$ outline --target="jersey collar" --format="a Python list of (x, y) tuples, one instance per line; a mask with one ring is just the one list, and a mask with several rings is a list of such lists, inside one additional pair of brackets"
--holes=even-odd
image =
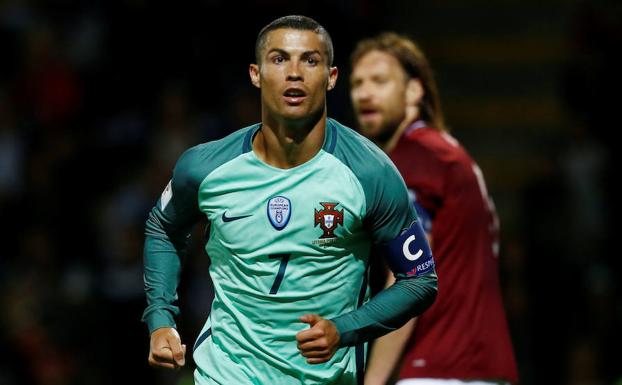
[(423, 128), (428, 126), (427, 122), (422, 119), (418, 119), (409, 125), (406, 129), (403, 136), (407, 136), (418, 129)]

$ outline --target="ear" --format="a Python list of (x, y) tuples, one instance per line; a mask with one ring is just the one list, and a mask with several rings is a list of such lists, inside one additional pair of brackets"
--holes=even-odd
[(413, 106), (418, 105), (424, 96), (425, 92), (422, 84), (419, 78), (411, 78), (408, 82), (406, 88), (406, 104), (409, 106)]
[(338, 68), (336, 67), (330, 67), (329, 70), (329, 76), (327, 88), (328, 91), (332, 90), (335, 87), (338, 76)]
[(252, 83), (255, 87), (260, 88), (260, 73), (259, 66), (256, 64), (250, 64), (249, 69), (249, 73), (251, 80)]

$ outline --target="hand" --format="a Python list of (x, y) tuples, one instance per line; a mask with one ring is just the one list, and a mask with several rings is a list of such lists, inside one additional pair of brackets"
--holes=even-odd
[(185, 365), (185, 359), (186, 345), (181, 344), (181, 339), (177, 331), (174, 328), (167, 327), (154, 330), (151, 334), (150, 345), (150, 351), (148, 361), (152, 367), (161, 367), (171, 369), (177, 369)]
[(317, 364), (327, 362), (334, 354), (338, 348), (340, 337), (335, 325), (332, 321), (327, 320), (316, 314), (308, 314), (300, 317), (301, 321), (310, 325), (310, 328), (297, 333), (296, 338), (298, 348), (303, 356), (306, 357), (309, 364)]

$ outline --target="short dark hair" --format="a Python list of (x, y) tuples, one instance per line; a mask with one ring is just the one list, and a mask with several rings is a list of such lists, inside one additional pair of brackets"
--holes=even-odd
[(332, 67), (334, 55), (334, 52), (332, 40), (325, 28), (312, 18), (300, 15), (290, 15), (276, 19), (261, 29), (257, 37), (255, 48), (255, 55), (257, 63), (259, 64), (261, 60), (261, 52), (265, 46), (267, 35), (270, 32), (279, 29), (309, 30), (318, 34), (323, 37), (326, 49), (326, 53), (328, 60), (328, 65)]
[(407, 37), (393, 32), (384, 32), (377, 36), (360, 41), (357, 45), (351, 56), (351, 65), (352, 69), (364, 55), (372, 51), (378, 51), (386, 53), (396, 58), (406, 74), (410, 78), (416, 78), (420, 80), (424, 89), (425, 93), (420, 105), (421, 109), (421, 117), (435, 128), (444, 131), (448, 131), (441, 108), (439, 93), (430, 64), (423, 52), (420, 48), (414, 41)]

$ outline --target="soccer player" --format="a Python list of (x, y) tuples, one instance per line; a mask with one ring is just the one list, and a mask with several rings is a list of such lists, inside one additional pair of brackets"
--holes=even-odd
[[(517, 382), (517, 373), (498, 281), (498, 221), (480, 169), (462, 146), (447, 131), (441, 111), (437, 89), (429, 64), (423, 53), (411, 40), (393, 33), (384, 33), (376, 37), (360, 41), (352, 54), (351, 97), (361, 131), (387, 152), (404, 178), (433, 250), (439, 277), (439, 295), (433, 306), (424, 314), (410, 321), (402, 328), (378, 340), (372, 348), (365, 383), (369, 385), (385, 384), (403, 357), (398, 384), (458, 384), (464, 381), (471, 385), (481, 383)], [(393, 278), (389, 276), (387, 284), (392, 284)]]
[[(332, 65), (333, 47), (327, 31), (312, 19), (301, 16), (288, 16), (275, 20), (260, 31), (256, 41), (256, 64), (249, 65), (251, 83), (261, 90), (262, 122), (242, 129), (222, 139), (188, 149), (177, 162), (171, 180), (147, 220), (144, 254), (145, 284), (148, 305), (143, 316), (151, 334), (149, 361), (151, 365), (172, 368), (184, 365), (186, 348), (175, 328), (174, 318), (180, 311), (175, 304), (180, 262), (191, 227), (204, 215), (210, 224), (206, 250), (211, 259), (210, 274), (216, 290), (211, 312), (192, 350), (197, 367), (194, 374), (196, 384), (362, 384), (366, 341), (396, 329), (431, 305), (436, 295), (436, 277), (430, 249), (401, 177), (386, 155), (363, 136), (327, 117), (326, 92), (334, 87), (338, 72)], [(396, 277), (396, 283), (367, 302), (367, 271), (371, 244), (381, 248)]]

